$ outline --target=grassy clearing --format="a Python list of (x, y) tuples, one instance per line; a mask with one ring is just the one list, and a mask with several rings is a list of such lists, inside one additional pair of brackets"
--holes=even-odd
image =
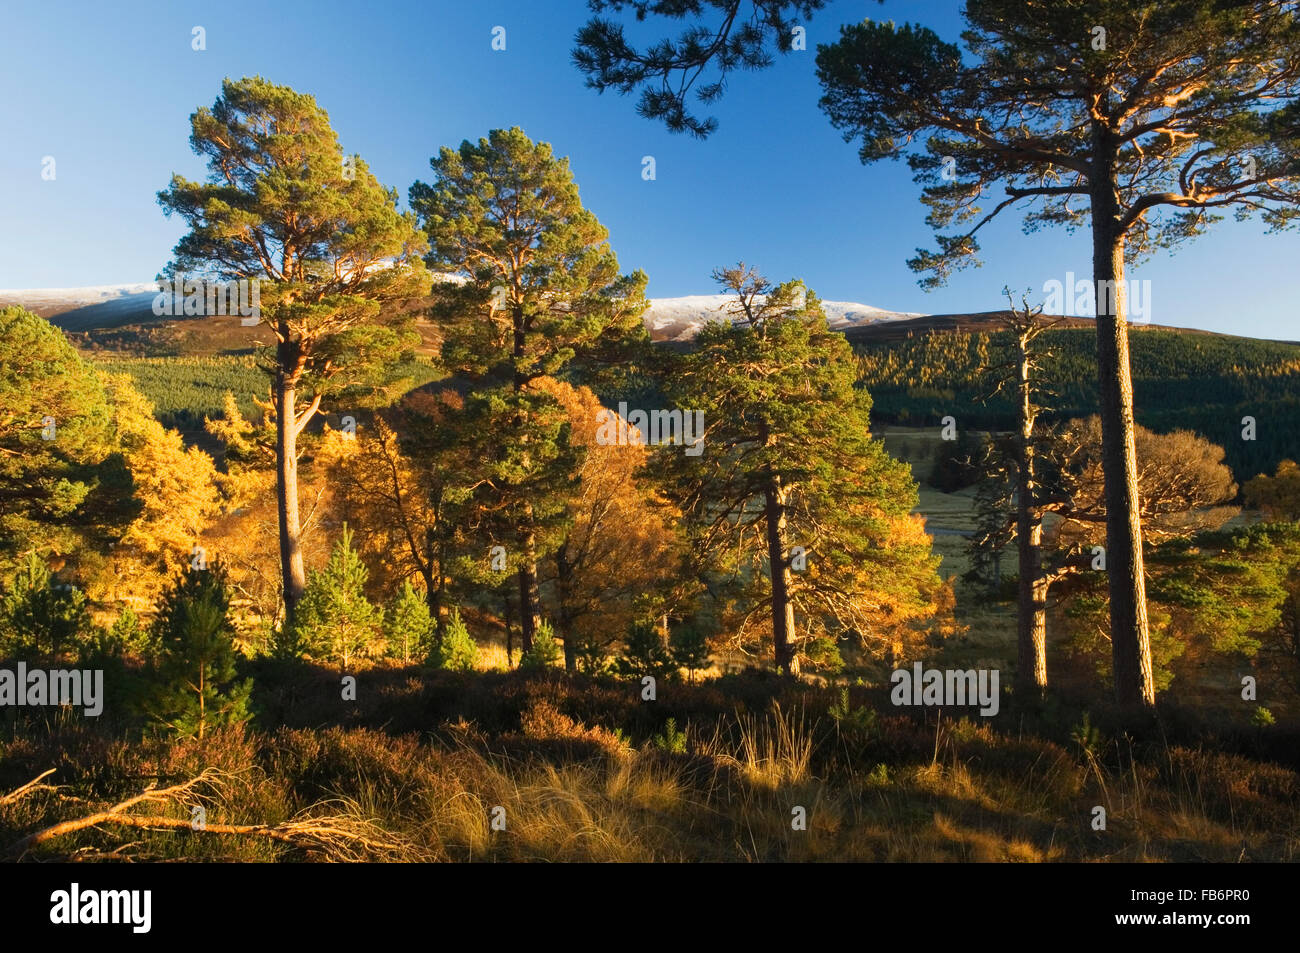
[[(273, 729), (223, 732), (202, 743), (116, 738), (79, 720), (50, 725), (48, 732), (8, 733), (0, 746), (0, 791), (9, 791), (53, 765), (62, 791), (43, 791), (0, 805), (0, 846), (58, 820), (79, 816), (138, 792), (153, 780), (170, 783), (212, 768), (225, 778), (159, 810), (187, 819), (194, 804), (204, 804), (209, 825), (330, 819), (370, 833), (378, 848), (305, 849), (250, 837), (104, 827), (52, 840), (28, 859), (121, 857), (208, 860), (370, 859), (536, 861), (1181, 861), (1296, 860), (1300, 854), (1300, 780), (1295, 769), (1295, 727), (1213, 734), (1186, 713), (1163, 708), (1159, 723), (1120, 731), (1108, 712), (1094, 710), (1087, 724), (1079, 708), (1016, 709), (1008, 700), (997, 718), (972, 721), (956, 713), (892, 708), (883, 692), (855, 689), (838, 717), (830, 712), (838, 694), (755, 675), (700, 686), (666, 685), (658, 704), (642, 704), (634, 684), (543, 675), (430, 673), (412, 669), (361, 673), (357, 703), (339, 703), (336, 675), (300, 672), (290, 689), (260, 701)], [(1091, 830), (1092, 808), (1107, 807), (1107, 831)], [(807, 830), (792, 827), (795, 808), (806, 811)], [(490, 826), (496, 807), (504, 808), (505, 831)]]

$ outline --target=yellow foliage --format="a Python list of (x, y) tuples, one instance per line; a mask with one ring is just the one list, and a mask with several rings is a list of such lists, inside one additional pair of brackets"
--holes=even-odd
[(179, 433), (165, 428), (154, 418), (151, 403), (134, 388), (128, 376), (105, 374), (114, 427), (132, 483), (132, 493), (139, 512), (127, 526), (113, 553), (110, 576), (98, 581), (109, 599), (145, 604), (160, 590), (168, 573), (191, 558), (192, 550), (219, 512), (218, 477), (212, 457), (195, 447), (186, 448)]
[(639, 608), (633, 604), (637, 595), (670, 589), (676, 576), (683, 545), (673, 529), (681, 515), (659, 497), (638, 474), (651, 450), (639, 445), (602, 445), (596, 441), (598, 414), (604, 409), (595, 394), (587, 387), (576, 387), (550, 378), (540, 378), (533, 385), (555, 397), (567, 413), (571, 426), (571, 441), (587, 450), (573, 481), (574, 490), (567, 504), (574, 520), (561, 550), (541, 567), (543, 582), (553, 589), (558, 611), (557, 632), (607, 645), (625, 634)]

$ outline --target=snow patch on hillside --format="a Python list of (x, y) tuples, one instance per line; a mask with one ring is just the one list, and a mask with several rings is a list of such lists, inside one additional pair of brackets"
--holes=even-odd
[[(651, 306), (645, 314), (646, 326), (655, 340), (689, 341), (708, 321), (726, 321), (729, 316), (729, 308), (734, 306), (734, 297), (726, 294), (713, 294), (651, 299)], [(889, 311), (860, 303), (840, 301), (821, 301), (830, 328), (837, 330), (867, 325), (881, 321), (902, 320), (923, 316), (919, 313)], [(740, 320), (731, 315), (731, 321)]]
[(125, 300), (136, 300), (139, 295), (155, 295), (158, 289), (156, 281), (148, 283), (104, 285), (75, 288), (18, 289), (0, 289), (0, 305), (20, 304), (31, 310), (47, 307), (57, 307), (68, 308), (89, 306)]
[[(159, 287), (155, 282), (146, 283), (106, 285), (88, 287), (0, 290), (0, 307), (19, 304), (46, 318), (81, 308), (97, 307), (96, 315), (108, 316), (117, 312), (139, 312), (149, 310)], [(688, 341), (708, 322), (727, 320), (727, 307), (735, 300), (727, 294), (712, 294), (650, 299), (651, 305), (643, 318), (652, 338), (657, 341)], [(871, 324), (882, 321), (901, 320), (923, 316), (919, 313), (890, 311), (855, 302), (822, 301), (830, 328), (839, 330)]]

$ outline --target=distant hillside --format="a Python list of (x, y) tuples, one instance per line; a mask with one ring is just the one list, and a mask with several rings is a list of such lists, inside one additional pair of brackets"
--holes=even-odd
[[(267, 333), (242, 326), (237, 318), (211, 317), (156, 316), (152, 311), (157, 285), (148, 283), (57, 289), (0, 290), (0, 307), (18, 304), (46, 318), (69, 334), (76, 344), (86, 349), (117, 351), (161, 356), (165, 354), (196, 356), (249, 348)], [(706, 322), (725, 319), (729, 295), (717, 294), (652, 299), (643, 321), (655, 342), (690, 341)], [(831, 328), (841, 331), (925, 317), (916, 313), (890, 311), (855, 302), (822, 301)], [(430, 351), (437, 346), (436, 330), (428, 324), (420, 326)]]
[[(1282, 458), (1300, 459), (1300, 344), (1132, 325), (1130, 339), (1136, 417), (1140, 424), (1161, 432), (1177, 429), (1193, 429), (1225, 448), (1225, 458), (1240, 482), (1260, 472), (1271, 472)], [(991, 388), (988, 370), (1008, 359), (1009, 335), (976, 329), (970, 321), (964, 330), (915, 330), (909, 335), (851, 332), (859, 359), (859, 377), (874, 399), (873, 417), (883, 423), (937, 427), (944, 416), (956, 417), (958, 425), (982, 430), (1009, 430), (1014, 424), (1014, 407), (1006, 396), (984, 400)], [(1048, 332), (1039, 340), (1056, 355), (1043, 369), (1056, 395), (1045, 402), (1053, 409), (1047, 419), (1085, 416), (1099, 412), (1093, 322), (1084, 320), (1075, 327)], [(1256, 440), (1242, 440), (1242, 417), (1256, 418)]]
[[(1001, 319), (1009, 313), (1005, 311), (971, 313), (904, 316), (894, 320), (843, 329), (847, 337), (854, 345), (896, 340), (919, 335), (949, 331), (995, 333), (1001, 329)], [(1088, 317), (1057, 317), (1060, 328), (1080, 328), (1095, 329), (1094, 320)], [(1139, 330), (1162, 329), (1192, 335), (1215, 335), (1215, 332), (1161, 325), (1129, 325)]]
[(152, 303), (157, 289), (154, 283), (98, 286), (68, 289), (46, 289), (0, 290), (0, 307), (19, 305), (66, 330), (81, 331), (93, 328), (109, 328), (138, 323), (151, 323), (159, 320), (152, 314)]
[[(1300, 458), (1300, 345), (1155, 326), (1132, 325), (1130, 335), (1138, 422), (1160, 431), (1189, 427), (1222, 445), (1239, 480), (1273, 469), (1283, 457)], [(184, 364), (138, 362), (130, 367), (170, 421), (191, 430), (230, 383), (243, 400), (251, 399), (250, 386), (261, 381), (245, 357), (219, 374), (201, 361), (219, 355), (248, 355), (257, 343), (271, 343), (266, 328), (243, 327), (238, 317), (158, 317), (151, 310), (157, 287), (153, 283), (86, 288), (0, 291), (0, 307), (18, 303), (53, 321), (83, 350), (104, 355), (179, 359)], [(988, 388), (984, 369), (1002, 359), (997, 352), (1008, 340), (997, 329), (1000, 312), (926, 315), (887, 311), (854, 302), (823, 302), (831, 327), (843, 331), (858, 353), (861, 379), (874, 398), (874, 417), (882, 423), (935, 427), (947, 414), (976, 429), (1007, 429), (1013, 425), (1012, 408), (1006, 400), (981, 401)], [(1050, 418), (1097, 413), (1095, 342), (1092, 319), (1072, 318), (1044, 339), (1058, 354), (1047, 368), (1058, 394)], [(727, 297), (720, 294), (653, 299), (645, 321), (653, 339), (668, 348), (685, 349), (704, 322), (722, 319)], [(437, 352), (437, 329), (420, 319), (425, 357)], [(1256, 418), (1257, 440), (1241, 440), (1242, 416)], [(211, 377), (206, 389), (190, 376)]]

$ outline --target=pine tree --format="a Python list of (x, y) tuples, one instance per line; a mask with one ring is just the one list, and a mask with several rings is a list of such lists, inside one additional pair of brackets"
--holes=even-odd
[(452, 608), (448, 623), (440, 641), (435, 644), (430, 655), (430, 660), (435, 667), (457, 671), (469, 671), (474, 668), (477, 658), (477, 645), (461, 617), (458, 609)]
[(671, 656), (675, 666), (688, 672), (689, 681), (693, 684), (696, 672), (707, 668), (710, 663), (710, 656), (707, 635), (703, 630), (693, 625), (682, 625), (672, 630), (669, 641)]
[(165, 594), (153, 627), (159, 657), (154, 677), (156, 689), (145, 708), (153, 720), (180, 735), (202, 738), (216, 726), (242, 723), (251, 717), (247, 704), (252, 687), (252, 679), (238, 680), (233, 634), (228, 618), (229, 602), (226, 572), (220, 561), (214, 561), (204, 570), (187, 567)]
[(56, 664), (92, 644), (94, 635), (84, 593), (70, 585), (58, 583), (41, 557), (32, 552), (11, 577), (0, 601), (0, 654)]
[(154, 643), (149, 630), (130, 607), (125, 606), (101, 639), (98, 646), (100, 654), (117, 658), (132, 657), (139, 658), (146, 657), (154, 650)]
[(540, 670), (552, 667), (562, 656), (562, 649), (548, 620), (542, 620), (537, 629), (531, 646), (520, 654), (519, 669), (532, 670)]
[(443, 333), (442, 360), (449, 369), (474, 383), (460, 430), (470, 440), (488, 440), (483, 457), (490, 471), (482, 511), (496, 515), (490, 544), (505, 545), (519, 585), (523, 647), (528, 651), (540, 620), (537, 564), (556, 545), (567, 518), (561, 493), (580, 457), (569, 442), (563, 412), (552, 396), (532, 386), (537, 378), (569, 373), (594, 381), (602, 370), (629, 362), (648, 338), (640, 317), (646, 306), (644, 273), (621, 275), (606, 229), (582, 205), (566, 159), (555, 159), (549, 144), (531, 142), (521, 129), (494, 130), (476, 144), (465, 140), (458, 150), (444, 147), (430, 162), (435, 178), (431, 184), (416, 182), (409, 197), (432, 246), (427, 261), (433, 271), (465, 280), (437, 284), (435, 313)]
[[(1016, 405), (1017, 427), (1009, 453), (990, 445), (981, 458), (986, 472), (977, 495), (981, 517), (980, 531), (972, 542), (980, 564), (992, 553), (997, 554), (1010, 536), (1017, 542), (1018, 589), (1017, 612), (1017, 692), (1041, 696), (1047, 689), (1046, 632), (1047, 597), (1052, 575), (1044, 569), (1042, 541), (1045, 497), (1040, 474), (1044, 464), (1036, 458), (1044, 435), (1036, 430), (1044, 389), (1039, 366), (1051, 354), (1036, 341), (1060, 321), (1042, 316), (1042, 306), (1031, 307), (1026, 294), (1017, 309), (1013, 293), (1005, 289), (1010, 307), (1001, 319), (1013, 342), (1009, 359), (996, 370), (995, 391), (1012, 390)], [(1013, 520), (1007, 512), (1009, 494), (1014, 496), (1015, 516)]]
[(672, 653), (664, 643), (664, 635), (654, 622), (647, 620), (638, 620), (629, 627), (622, 656), (616, 664), (617, 671), (624, 676), (636, 678), (648, 675), (660, 679), (666, 679), (676, 673), (677, 666)]
[(306, 585), (298, 502), (299, 437), (327, 398), (384, 389), (387, 365), (416, 340), (391, 311), (394, 302), (426, 293), (428, 278), (419, 256), (427, 248), (411, 214), (397, 211), (397, 193), (382, 186), (359, 155), (345, 156), (325, 112), (312, 97), (256, 77), (225, 81), (213, 108), (200, 108), (191, 116), (191, 146), (208, 161), (208, 183), (192, 182), (176, 174), (158, 198), (166, 213), (181, 215), (190, 230), (177, 244), (168, 272), (259, 282), (261, 318), (277, 342), (269, 364), (276, 431), (277, 495), (283, 596), (288, 617), (292, 617)]
[(870, 396), (854, 386), (856, 367), (847, 341), (829, 330), (818, 299), (797, 280), (775, 287), (743, 264), (714, 275), (736, 298), (730, 321), (711, 322), (697, 334), (695, 350), (667, 373), (666, 392), (683, 413), (702, 411), (705, 431), (700, 453), (688, 456), (682, 447), (661, 447), (654, 459), (668, 494), (685, 514), (698, 555), (714, 557), (741, 589), (742, 619), (768, 618), (776, 666), (784, 673), (798, 674), (798, 644), (826, 632), (865, 636), (926, 612), (939, 583), (927, 540), (909, 515), (918, 497), (908, 466), (892, 459), (869, 433)]
[(425, 656), (430, 648), (435, 627), (427, 602), (408, 581), (404, 583), (385, 614), (385, 632), (388, 642), (388, 653), (408, 666), (413, 655)]
[(382, 632), (383, 610), (370, 602), (364, 591), (369, 572), (352, 544), (353, 534), (345, 523), (325, 568), (312, 574), (292, 624), (294, 644), (311, 657), (330, 660), (339, 664), (341, 671), (348, 671), (357, 656), (374, 652)]
[(61, 331), (39, 316), (18, 307), (0, 308), (0, 450), (0, 574), (9, 574), (32, 550), (66, 555), (130, 518), (131, 512), (105, 499), (111, 478), (124, 483), (124, 473), (109, 474), (115, 449), (110, 410), (102, 379), (74, 350)]

